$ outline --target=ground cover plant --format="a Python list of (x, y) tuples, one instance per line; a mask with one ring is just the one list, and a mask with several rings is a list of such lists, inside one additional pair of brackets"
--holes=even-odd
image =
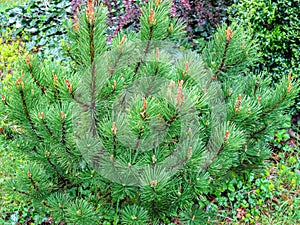
[[(284, 77), (274, 90), (269, 88), (270, 79), (248, 73), (248, 68), (256, 62), (256, 43), (237, 26), (220, 28), (212, 41), (207, 44), (203, 55), (182, 51), (170, 41), (183, 35), (184, 27), (170, 18), (170, 1), (153, 1), (145, 7), (141, 20), (141, 29), (138, 34), (121, 32), (107, 45), (106, 21), (104, 8), (93, 6), (90, 0), (86, 9), (69, 24), (68, 40), (64, 49), (77, 65), (74, 70), (66, 69), (64, 65), (46, 61), (40, 67), (40, 60), (31, 54), (23, 62), (18, 76), (11, 81), (12, 88), (3, 92), (1, 110), (8, 112), (8, 120), (15, 125), (11, 148), (20, 158), (28, 159), (11, 179), (4, 179), (5, 192), (15, 199), (23, 199), (32, 202), (34, 208), (22, 209), (22, 204), (18, 206), (23, 213), (10, 215), (10, 219), (19, 217), (33, 216), (36, 212), (47, 220), (71, 224), (102, 223), (142, 224), (153, 223), (178, 224), (192, 224), (238, 222), (252, 223), (260, 220), (256, 217), (264, 210), (264, 205), (257, 209), (254, 202), (272, 201), (274, 196), (269, 191), (274, 190), (266, 171), (260, 178), (255, 170), (271, 152), (266, 143), (272, 134), (284, 125), (289, 117), (285, 113), (299, 91), (297, 84), (292, 83), (292, 75)], [(275, 198), (285, 196), (280, 191), (280, 185), (289, 185), (294, 205), (289, 216), (297, 222), (297, 165), (292, 164), (298, 156), (287, 160), (284, 156), (279, 159), (288, 163), (286, 168), (279, 165), (282, 175)], [(158, 137), (154, 135), (168, 128), (163, 140), (154, 147), (146, 143), (155, 144)], [(153, 88), (162, 88), (164, 94), (157, 97)], [(224, 109), (223, 117), (216, 117), (216, 111)], [(33, 218), (26, 221), (39, 223), (42, 218)], [(289, 202), (281, 207), (291, 208), (290, 200), (285, 201)], [(170, 162), (164, 163), (168, 156), (173, 156)], [(103, 145), (99, 145), (95, 137), (100, 138)], [(246, 197), (243, 192), (256, 193)], [(145, 165), (147, 169), (140, 171), (139, 167)], [(224, 214), (217, 214), (220, 206)], [(253, 191), (252, 181), (258, 186)], [(110, 112), (123, 112), (116, 116)], [(265, 217), (262, 222), (274, 219)], [(207, 148), (208, 144), (219, 148)], [(136, 170), (142, 174), (135, 177)], [(236, 204), (230, 208), (226, 204)], [(296, 173), (290, 174), (290, 168)], [(216, 195), (216, 201), (210, 197)], [(185, 121), (193, 121), (192, 125)], [(239, 194), (235, 195), (238, 188)]]
[(50, 58), (55, 56), (56, 60), (62, 61), (67, 59), (62, 57), (60, 47), (60, 42), (64, 37), (65, 31), (62, 26), (63, 21), (65, 21), (69, 15), (71, 17), (71, 10), (70, 1), (62, 0), (45, 1), (41, 0), (30, 0), (28, 1), (23, 1), (23, 4), (8, 8), (0, 15), (0, 27), (1, 33), (5, 33), (8, 30), (12, 30), (11, 36), (22, 40), (26, 45), (28, 51), (37, 52), (41, 56)]

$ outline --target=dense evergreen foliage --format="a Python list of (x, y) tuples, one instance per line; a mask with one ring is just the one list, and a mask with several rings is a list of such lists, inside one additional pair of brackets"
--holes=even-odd
[(237, 25), (220, 27), (201, 55), (194, 52), (181, 50), (174, 41), (180, 39), (185, 29), (181, 23), (170, 18), (171, 0), (151, 1), (143, 8), (140, 20), (141, 27), (138, 33), (122, 31), (107, 45), (106, 10), (101, 6), (94, 7), (93, 1), (89, 0), (74, 20), (69, 22), (68, 35), (65, 51), (77, 65), (71, 69), (50, 61), (41, 62), (39, 58), (29, 55), (20, 66), (19, 76), (12, 80), (10, 88), (2, 94), (1, 110), (7, 113), (9, 122), (15, 123), (14, 150), (30, 161), (7, 182), (6, 191), (12, 195), (32, 200), (36, 208), (42, 212), (50, 211), (54, 220), (74, 224), (118, 223), (129, 224), (175, 223), (198, 224), (210, 223), (214, 215), (201, 200), (202, 196), (213, 191), (231, 178), (232, 174), (250, 171), (260, 165), (271, 153), (266, 141), (286, 120), (286, 113), (299, 92), (299, 85), (294, 83), (291, 75), (285, 76), (271, 90), (269, 77), (249, 74), (249, 70), (257, 61), (257, 43)]

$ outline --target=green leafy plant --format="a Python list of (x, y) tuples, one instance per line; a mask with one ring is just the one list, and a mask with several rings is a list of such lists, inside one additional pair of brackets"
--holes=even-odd
[(298, 224), (300, 220), (298, 212), (299, 210), (299, 165), (298, 161), (299, 157), (299, 147), (294, 146), (293, 148), (289, 147), (291, 151), (287, 152), (282, 151), (275, 153), (273, 153), (272, 160), (266, 164), (266, 169), (257, 173), (250, 172), (243, 177), (235, 176), (232, 180), (220, 185), (218, 190), (214, 194), (216, 197), (213, 204), (218, 205), (220, 217), (223, 217), (221, 224), (238, 224), (243, 223), (255, 224), (259, 223), (266, 224)]
[(269, 138), (284, 122), (285, 112), (292, 104), (299, 90), (298, 84), (294, 83), (291, 76), (285, 77), (271, 90), (269, 86), (270, 80), (264, 77), (248, 75), (248, 68), (257, 61), (256, 43), (237, 26), (219, 28), (215, 36), (206, 46), (202, 55), (189, 51), (183, 51), (171, 41), (180, 39), (185, 27), (176, 20), (170, 19), (171, 1), (151, 1), (144, 7), (140, 18), (141, 26), (139, 33), (120, 33), (107, 45), (107, 30), (105, 10), (101, 6), (94, 7), (93, 1), (89, 0), (85, 11), (81, 12), (69, 25), (66, 51), (76, 64), (75, 71), (51, 61), (43, 61), (31, 55), (20, 65), (20, 76), (12, 80), (12, 88), (3, 93), (2, 106), (9, 115), (9, 120), (18, 126), (19, 135), (14, 135), (14, 150), (28, 159), (23, 168), (17, 171), (5, 184), (5, 191), (13, 196), (20, 196), (33, 202), (33, 206), (43, 214), (50, 213), (56, 222), (64, 222), (72, 224), (111, 223), (137, 224), (142, 223), (155, 224), (164, 223), (208, 224), (213, 221), (216, 208), (205, 199), (206, 194), (214, 192), (219, 185), (231, 179), (233, 173), (242, 174), (262, 165), (263, 160), (271, 154), (267, 142)]
[(17, 61), (27, 54), (27, 52), (24, 45), (20, 40), (13, 38), (10, 36), (11, 32), (7, 32), (2, 34), (2, 43), (0, 47), (0, 79), (2, 88), (7, 89), (7, 85), (13, 74), (14, 70)]
[(13, 30), (12, 36), (17, 37), (27, 44), (25, 45), (29, 51), (36, 52), (42, 56), (53, 57), (55, 56), (56, 60), (63, 60), (61, 55), (60, 40), (64, 38), (65, 31), (62, 27), (63, 21), (67, 19), (67, 15), (72, 13), (71, 12), (70, 2), (63, 0), (46, 1), (40, 0), (29, 0), (24, 4), (13, 7), (6, 10), (0, 15), (0, 30), (5, 33), (7, 29)]

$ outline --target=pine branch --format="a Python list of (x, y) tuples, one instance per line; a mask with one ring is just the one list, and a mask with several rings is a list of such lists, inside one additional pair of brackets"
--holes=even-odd
[(33, 71), (32, 66), (29, 61), (28, 65), (29, 71), (33, 79), (35, 84), (41, 89), (43, 95), (44, 94), (46, 93), (46, 87), (43, 86), (36, 77)]
[[(144, 56), (146, 56), (148, 54), (150, 47), (151, 42), (153, 37), (154, 25), (151, 25), (150, 28), (149, 38), (148, 39), (146, 48), (144, 52)], [(133, 74), (134, 78), (138, 72), (139, 69), (143, 61), (142, 57), (139, 62), (137, 64), (134, 70), (134, 76)]]
[(66, 186), (67, 182), (68, 184), (66, 177), (59, 172), (55, 164), (48, 158), (47, 157), (47, 161), (56, 173), (60, 179), (58, 180), (62, 182), (63, 186)]
[(137, 150), (140, 144), (142, 133), (143, 129), (141, 128), (140, 127), (137, 140), (134, 150), (133, 154), (136, 155)]
[(61, 130), (62, 135), (61, 138), (61, 143), (65, 148), (67, 153), (71, 154), (71, 152), (69, 148), (67, 147), (66, 140), (66, 131), (67, 133), (66, 126), (66, 122), (63, 118)]
[(116, 135), (117, 134), (113, 134), (113, 154), (115, 158), (116, 156), (117, 146)]
[(30, 181), (30, 182), (34, 189), (38, 192), (40, 192), (40, 190), (37, 185), (35, 181), (33, 179), (31, 174), (30, 173), (29, 171), (28, 173), (28, 177)]
[(251, 134), (250, 137), (253, 137), (258, 136), (256, 135), (263, 133), (266, 129), (267, 131), (268, 125), (265, 124), (263, 128)]
[(87, 108), (91, 108), (91, 105), (89, 105), (79, 100), (74, 94), (74, 92), (72, 92), (71, 95), (72, 99), (77, 103), (81, 105), (83, 106), (81, 107)]
[(203, 169), (204, 170), (206, 170), (213, 162), (222, 152), (224, 150), (226, 142), (229, 136), (229, 131), (227, 130), (224, 137), (224, 141), (221, 146), (218, 150), (216, 154), (211, 158), (209, 162), (207, 162)]
[[(96, 107), (96, 73), (95, 75), (96, 66), (94, 62), (95, 58), (95, 52), (94, 33), (94, 21), (89, 21), (88, 24), (89, 37), (90, 63), (92, 68), (91, 69), (91, 102), (90, 109), (92, 110), (92, 114), (95, 109)], [(93, 131), (93, 135), (95, 136), (97, 135), (96, 122), (96, 118), (94, 118), (93, 117), (91, 126)]]
[(120, 53), (117, 58), (117, 59), (114, 64), (112, 68), (110, 68), (110, 75), (108, 79), (109, 80), (113, 77), (115, 70), (115, 69), (118, 65), (120, 61), (123, 56), (123, 54), (121, 51)]
[(57, 89), (55, 87), (52, 91), (55, 99), (56, 99), (60, 102), (59, 103), (61, 107), (62, 103), (60, 96), (60, 91)]
[(229, 45), (231, 40), (232, 40), (232, 30), (228, 27), (226, 31), (226, 41), (224, 51), (221, 59), (221, 63), (219, 65), (217, 70), (212, 78), (212, 80), (218, 79), (218, 75), (220, 72), (224, 72), (226, 68), (225, 66), (224, 68), (226, 57), (227, 59), (227, 54)]
[(42, 138), (37, 134), (36, 129), (32, 120), (29, 113), (28, 107), (26, 102), (25, 95), (22, 87), (21, 89), (20, 87), (19, 92), (20, 93), (23, 107), (26, 117), (31, 126), (32, 129), (36, 136), (39, 140), (40, 141), (42, 141)]
[(171, 170), (177, 167), (178, 166), (186, 164), (186, 163), (188, 159), (187, 156), (186, 158), (179, 161), (169, 167), (170, 170), (171, 168)]
[(218, 74), (221, 72), (225, 72), (223, 71), (227, 68), (224, 67), (225, 61), (227, 57), (227, 53), (230, 40), (227, 40), (225, 46), (224, 51), (222, 56), (220, 66), (219, 64), (218, 68), (213, 77), (213, 79), (218, 79)]
[(274, 104), (272, 108), (262, 113), (258, 119), (260, 120), (264, 118), (267, 114), (269, 114), (275, 110), (282, 102), (286, 99), (287, 95), (284, 95), (275, 105)]
[(28, 196), (30, 196), (30, 194), (24, 191), (18, 190), (14, 190), (21, 194)]
[(67, 57), (68, 55), (71, 59), (73, 61), (78, 65), (82, 65), (82, 61), (81, 63), (78, 61), (77, 60), (72, 54), (70, 51), (70, 50), (69, 46), (66, 46), (67, 53)]
[[(117, 59), (114, 64), (112, 68), (108, 68), (110, 69), (110, 76), (108, 78), (109, 81), (113, 76), (115, 72), (115, 69), (118, 65), (123, 55), (122, 51), (118, 56)], [(108, 98), (114, 94), (115, 90), (115, 87), (112, 91), (102, 98), (103, 100), (107, 100)], [(107, 87), (109, 87), (109, 84), (107, 84)]]
[(91, 109), (95, 109), (95, 105), (96, 97), (95, 95), (96, 91), (96, 82), (95, 65), (94, 61), (95, 53), (94, 35), (94, 23), (88, 23), (89, 36), (90, 54), (90, 62), (92, 67), (91, 70), (92, 83), (91, 84), (91, 98), (92, 96), (91, 103)]
[(47, 123), (43, 118), (42, 120), (44, 125), (49, 134), (52, 136), (54, 135), (53, 131), (51, 131), (51, 130)]

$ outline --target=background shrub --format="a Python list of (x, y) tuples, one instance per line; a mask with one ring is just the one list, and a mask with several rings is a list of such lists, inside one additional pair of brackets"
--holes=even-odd
[[(227, 8), (233, 3), (232, 0), (172, 0), (172, 17), (181, 18), (186, 24), (187, 38), (188, 42), (194, 47), (197, 47), (199, 43), (198, 39), (207, 40), (211, 38), (215, 31), (217, 26), (218, 25), (227, 20)], [(124, 0), (126, 1), (118, 0), (98, 0), (98, 4), (102, 3), (108, 8), (108, 22), (111, 32), (109, 40), (116, 35), (119, 30), (124, 29), (128, 29), (138, 31), (139, 29), (139, 22), (138, 18), (141, 12), (141, 7), (145, 5), (149, 0)], [(86, 0), (72, 0), (73, 13), (76, 14), (76, 8), (86, 2)]]
[(7, 88), (7, 85), (11, 77), (16, 63), (26, 52), (24, 43), (21, 40), (14, 38), (11, 37), (10, 33), (12, 32), (8, 31), (4, 33), (2, 33), (0, 41), (1, 42), (0, 49), (0, 83), (3, 88)]
[[(262, 0), (246, 0), (244, 1), (236, 1), (229, 11), (230, 11), (230, 20), (238, 22), (247, 29), (249, 33), (254, 35), (258, 39), (262, 55), (262, 61), (255, 67), (260, 71), (264, 71), (271, 75), (274, 83), (276, 81), (284, 75), (291, 73), (295, 76), (299, 76), (300, 70), (300, 28), (299, 30), (300, 20), (299, 14), (300, 6), (300, 1), (296, 0), (272, 0), (268, 1)], [(299, 113), (300, 105), (300, 99), (299, 97), (295, 108)]]

